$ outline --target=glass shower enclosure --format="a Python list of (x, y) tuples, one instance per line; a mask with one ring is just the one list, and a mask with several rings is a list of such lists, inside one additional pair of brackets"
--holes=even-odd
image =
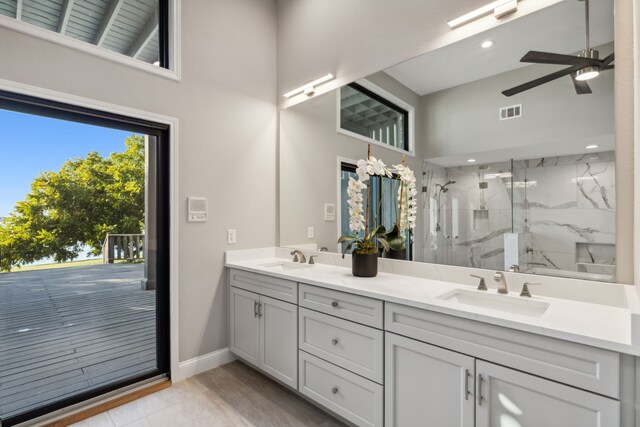
[(516, 265), (522, 272), (607, 281), (615, 281), (615, 167), (614, 152), (605, 152), (553, 157), (466, 164), (460, 166), (440, 165), (426, 160), (423, 165), (422, 206), (424, 214), (423, 257), (425, 262), (500, 270), (507, 270)]

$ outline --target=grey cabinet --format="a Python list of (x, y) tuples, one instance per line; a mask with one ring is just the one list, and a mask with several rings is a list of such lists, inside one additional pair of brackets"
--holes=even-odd
[(394, 334), (385, 333), (385, 426), (411, 427), (415, 426), (446, 427), (474, 427), (474, 358)]
[(297, 306), (292, 304), (242, 289), (231, 287), (230, 294), (230, 350), (239, 357), (292, 388), (297, 388)]
[(255, 293), (246, 291), (235, 287), (230, 287), (230, 350), (235, 354), (255, 366), (259, 366), (260, 334), (260, 321), (258, 314), (259, 295)]
[(477, 396), (476, 419), (476, 427), (511, 426), (534, 427), (540, 426), (551, 427), (607, 427), (620, 425), (620, 403), (613, 399), (571, 387), (487, 362), (477, 360), (476, 365)]
[(617, 400), (555, 382), (398, 335), (385, 333), (385, 427), (433, 426), (438, 427), (484, 427), (507, 426), (530, 427), (614, 427), (620, 425), (620, 404)]

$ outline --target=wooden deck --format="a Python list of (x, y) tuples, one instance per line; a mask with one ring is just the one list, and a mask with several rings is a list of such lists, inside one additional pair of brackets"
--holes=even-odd
[(143, 277), (143, 264), (107, 264), (94, 266), (0, 274), (0, 417), (5, 418), (89, 389), (153, 369), (156, 365), (155, 309), (155, 292), (141, 290), (140, 281)]

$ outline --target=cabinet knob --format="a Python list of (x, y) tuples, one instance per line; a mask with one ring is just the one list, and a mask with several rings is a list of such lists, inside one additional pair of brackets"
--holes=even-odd
[(337, 301), (333, 301), (331, 304), (331, 305), (333, 308), (337, 308), (338, 307), (338, 303)]
[(337, 387), (333, 387), (331, 390), (332, 394), (337, 394), (339, 390), (338, 389)]
[(334, 345), (334, 346), (338, 344), (338, 339), (335, 338), (331, 340), (332, 345)]

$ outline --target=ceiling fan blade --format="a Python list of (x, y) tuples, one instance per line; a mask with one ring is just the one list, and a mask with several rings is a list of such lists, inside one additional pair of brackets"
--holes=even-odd
[(529, 51), (521, 58), (521, 62), (564, 65), (570, 65), (583, 67), (588, 66), (597, 66), (601, 65), (601, 61), (599, 60), (570, 55), (559, 54), (555, 53), (534, 51)]
[(579, 66), (574, 66), (572, 67), (566, 68), (547, 75), (507, 90), (503, 91), (502, 94), (509, 97), (533, 88), (538, 86), (552, 81), (564, 76), (574, 73), (579, 69), (583, 67)]
[(589, 86), (586, 81), (580, 81), (576, 79), (576, 73), (574, 72), (575, 73), (571, 73), (571, 77), (575, 90), (578, 95), (587, 94), (591, 94), (592, 92)]
[(612, 53), (602, 60), (600, 67), (602, 68), (606, 67), (615, 59), (614, 57), (614, 53)]

